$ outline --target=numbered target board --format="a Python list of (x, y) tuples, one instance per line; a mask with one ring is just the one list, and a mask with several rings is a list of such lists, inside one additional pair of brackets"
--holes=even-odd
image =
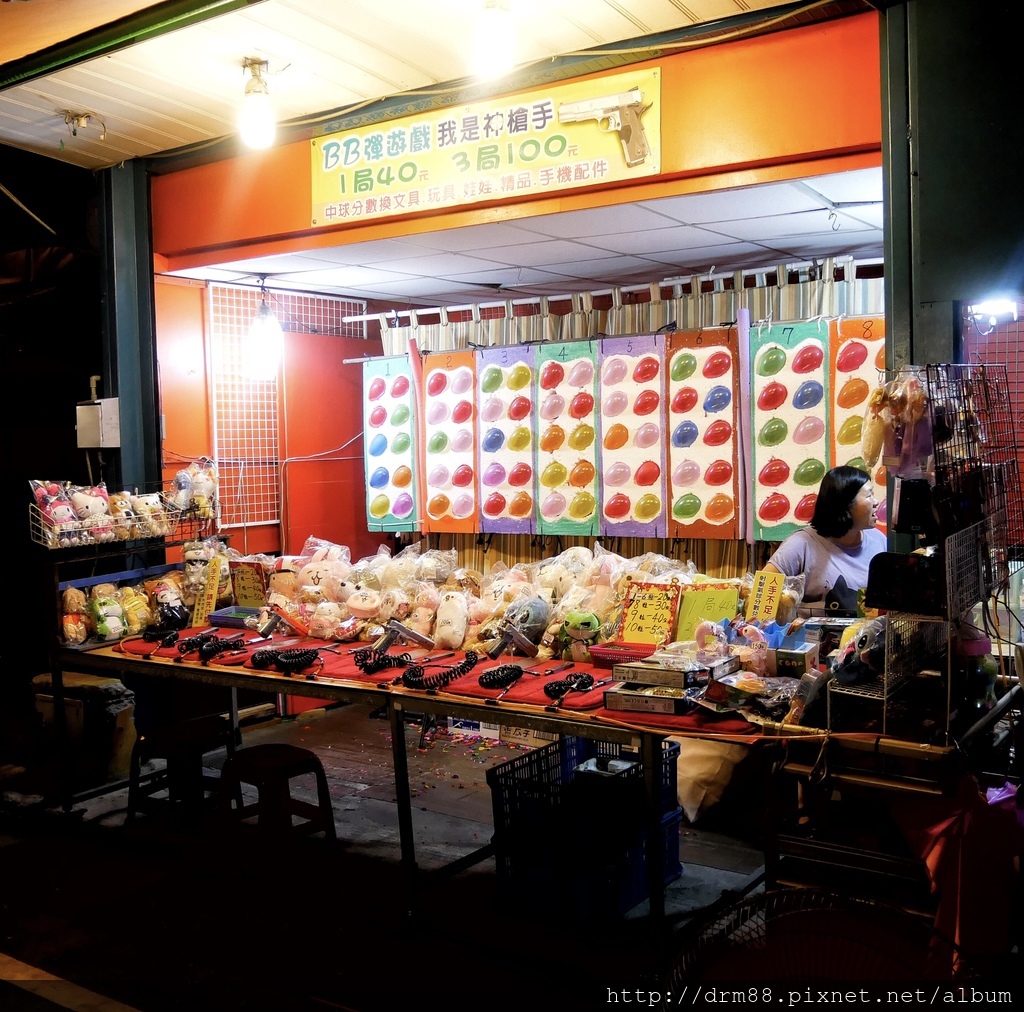
[(364, 462), (366, 479), (367, 530), (381, 532), (416, 530), (419, 525), (417, 505), (417, 455), (418, 447), (413, 380), (408, 357), (402, 356), (365, 361), (363, 365)]
[(664, 362), (665, 335), (655, 334), (604, 339), (599, 343), (601, 446), (599, 455), (602, 489), (600, 531), (603, 536), (667, 537), (665, 462)]
[[(833, 465), (847, 465), (869, 470), (861, 454), (864, 419), (870, 395), (878, 386), (885, 369), (885, 322), (883, 317), (860, 317), (831, 320), (831, 332), (829, 366), (832, 401), (831, 450)], [(870, 472), (879, 506), (876, 526), (884, 532), (887, 525), (886, 468), (880, 462)]]
[(740, 416), (738, 335), (735, 329), (715, 328), (696, 332), (679, 332), (669, 335), (665, 372), (667, 416), (667, 466), (669, 517), (669, 537), (734, 540), (740, 538)]
[(479, 471), (480, 531), (487, 533), (532, 533), (535, 529), (536, 503), (534, 445), (535, 390), (534, 385), (534, 350), (531, 345), (484, 349), (478, 353), (476, 399), (479, 423)]
[(539, 534), (588, 536), (599, 534), (599, 512), (600, 487), (598, 454), (597, 351), (594, 341), (536, 345), (535, 401), (537, 500), (536, 529)]
[(752, 421), (751, 433), (752, 455), (751, 468), (754, 517), (754, 539), (780, 542), (811, 520), (821, 479), (831, 465), (830, 441), (829, 324), (823, 321), (764, 326), (750, 330)]
[(423, 363), (423, 422), (421, 426), (423, 445), (423, 470), (426, 486), (423, 498), (423, 532), (467, 533), (478, 530), (477, 471), (477, 426), (475, 396), (476, 380), (476, 354), (470, 351), (427, 355)]

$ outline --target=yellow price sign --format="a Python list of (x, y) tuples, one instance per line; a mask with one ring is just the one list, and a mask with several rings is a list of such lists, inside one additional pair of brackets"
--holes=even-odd
[(219, 557), (215, 557), (207, 562), (207, 568), (205, 584), (195, 603), (192, 619), (192, 627), (201, 627), (209, 624), (208, 619), (209, 615), (216, 607), (221, 561)]
[(665, 584), (630, 581), (627, 588), (618, 640), (622, 642), (663, 645), (671, 641), (678, 615), (681, 587), (677, 580)]
[(266, 574), (261, 563), (248, 560), (233, 560), (229, 562), (235, 603), (242, 607), (261, 608), (266, 602)]
[(731, 588), (689, 589), (683, 594), (677, 630), (677, 640), (684, 641), (692, 639), (697, 625), (702, 621), (717, 622), (724, 618), (733, 619), (737, 613), (738, 593), (736, 587)]
[(745, 616), (748, 621), (770, 621), (776, 618), (785, 578), (784, 574), (767, 571), (759, 571), (754, 574), (752, 589), (747, 604)]

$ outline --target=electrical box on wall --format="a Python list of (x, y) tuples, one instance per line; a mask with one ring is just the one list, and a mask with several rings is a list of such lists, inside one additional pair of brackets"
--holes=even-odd
[(81, 402), (77, 406), (77, 445), (81, 448), (91, 448), (120, 447), (119, 407), (118, 398), (114, 397)]

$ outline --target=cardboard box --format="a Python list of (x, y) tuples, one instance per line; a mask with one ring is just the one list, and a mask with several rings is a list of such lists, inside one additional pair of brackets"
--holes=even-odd
[(543, 732), (521, 727), (506, 725), (500, 725), (500, 738), (502, 742), (534, 748), (547, 746), (558, 739), (558, 734), (553, 732)]
[(498, 740), (500, 736), (500, 725), (462, 718), (448, 717), (448, 731), (469, 735), (477, 735), (483, 738)]
[(655, 664), (639, 662), (626, 664), (616, 664), (613, 669), (613, 677), (619, 681), (644, 685), (663, 685), (684, 688), (706, 685), (709, 681), (740, 670), (740, 660), (738, 656), (731, 655), (696, 669), (687, 670), (660, 666)]
[(789, 648), (769, 649), (767, 655), (767, 670), (769, 675), (776, 676), (786, 676), (800, 678), (804, 673), (818, 670), (819, 664), (819, 642), (808, 642)]
[(627, 683), (614, 689), (605, 691), (604, 704), (608, 710), (644, 713), (684, 714), (690, 711), (696, 703), (685, 695), (685, 689), (671, 686), (644, 686), (633, 683)]

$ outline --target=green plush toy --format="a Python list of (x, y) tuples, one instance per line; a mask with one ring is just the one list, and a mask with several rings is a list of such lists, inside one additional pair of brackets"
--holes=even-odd
[(562, 653), (563, 659), (572, 660), (578, 663), (587, 663), (591, 661), (590, 648), (597, 640), (601, 627), (600, 619), (592, 612), (572, 611), (566, 614), (562, 624), (564, 647)]

